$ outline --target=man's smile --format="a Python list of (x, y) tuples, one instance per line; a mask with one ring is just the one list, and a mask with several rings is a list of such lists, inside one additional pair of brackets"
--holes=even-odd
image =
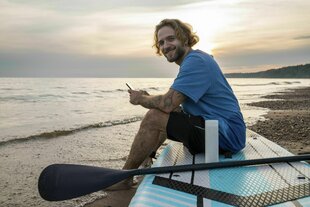
[(165, 56), (166, 55), (171, 52), (172, 52), (177, 48), (175, 47), (169, 47), (171, 48), (167, 48), (164, 52)]

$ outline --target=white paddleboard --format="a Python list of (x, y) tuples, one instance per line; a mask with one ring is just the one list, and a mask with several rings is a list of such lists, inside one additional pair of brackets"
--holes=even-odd
[[(176, 206), (221, 207), (234, 206), (247, 207), (270, 206), (278, 207), (287, 206), (296, 206), (301, 207), (310, 206), (310, 165), (305, 162), (292, 162), (290, 163), (278, 163), (266, 165), (239, 167), (175, 173), (152, 175), (146, 175), (140, 185), (135, 195), (131, 201), (130, 206)], [(291, 156), (292, 154), (278, 145), (252, 131), (247, 130), (247, 143), (245, 149), (229, 158), (220, 154), (220, 162), (239, 160), (245, 160), (287, 156)], [(152, 167), (180, 165), (203, 163), (205, 158), (203, 154), (198, 154), (193, 157), (181, 143), (171, 142), (163, 151)]]

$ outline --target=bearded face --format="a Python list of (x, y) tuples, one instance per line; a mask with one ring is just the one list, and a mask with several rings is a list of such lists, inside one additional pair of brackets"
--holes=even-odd
[(159, 29), (157, 34), (158, 42), (159, 47), (164, 56), (168, 59), (166, 60), (170, 62), (176, 62), (174, 63), (180, 64), (186, 55), (190, 48), (182, 43), (176, 36), (175, 33), (174, 29), (168, 26), (165, 26), (160, 29)]
[(163, 52), (164, 56), (166, 57), (169, 62), (176, 62), (180, 60), (181, 58), (182, 60), (184, 56), (186, 51), (184, 47), (180, 45), (174, 45), (176, 46), (171, 46), (166, 48)]

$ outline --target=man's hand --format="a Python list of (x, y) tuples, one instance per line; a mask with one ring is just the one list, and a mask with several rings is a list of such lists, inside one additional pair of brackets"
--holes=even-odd
[(158, 109), (166, 113), (171, 113), (169, 112), (176, 110), (180, 110), (178, 109), (177, 109), (180, 105), (187, 98), (183, 94), (173, 89), (169, 89), (169, 90), (166, 94), (160, 95), (149, 95), (146, 91), (142, 91), (128, 90), (130, 94), (130, 102), (134, 105), (140, 105), (146, 108), (151, 109)]
[(148, 92), (141, 90), (140, 91), (132, 90), (129, 89), (128, 91), (130, 95), (130, 103), (134, 105), (139, 105), (140, 103), (141, 98), (144, 96), (149, 96), (150, 94)]
[(149, 96), (150, 95), (147, 91), (141, 90), (139, 91), (143, 93), (143, 95)]

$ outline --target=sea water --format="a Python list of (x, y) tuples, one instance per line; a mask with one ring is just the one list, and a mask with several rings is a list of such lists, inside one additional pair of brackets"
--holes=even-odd
[[(67, 163), (84, 164), (116, 168), (121, 168), (129, 151), (132, 140), (147, 109), (140, 106), (134, 106), (129, 103), (129, 97), (125, 83), (128, 83), (136, 89), (143, 90), (155, 95), (165, 93), (174, 79), (134, 78), (0, 78), (0, 196), (0, 206), (75, 206), (82, 205), (92, 199), (104, 196), (103, 192), (72, 200), (56, 203), (43, 201), (38, 194), (36, 185), (39, 174), (44, 167), (53, 163)], [(246, 104), (264, 100), (262, 96), (304, 86), (310, 86), (310, 81), (305, 79), (228, 79), (238, 99), (245, 121), (248, 126), (253, 124), (269, 111), (267, 109), (249, 106)]]

